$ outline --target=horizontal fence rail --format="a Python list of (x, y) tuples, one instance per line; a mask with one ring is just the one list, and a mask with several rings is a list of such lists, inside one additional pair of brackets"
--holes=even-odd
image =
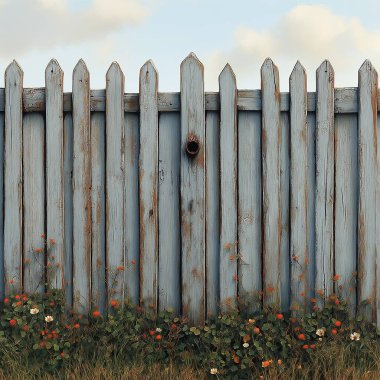
[(104, 313), (109, 304), (125, 300), (156, 311), (169, 309), (187, 316), (197, 325), (220, 312), (246, 309), (253, 312), (261, 307), (271, 306), (294, 313), (323, 307), (324, 296), (335, 295), (348, 301), (352, 313), (364, 312), (368, 319), (380, 322), (380, 235), (376, 226), (380, 209), (380, 180), (378, 123), (380, 99), (377, 72), (368, 60), (360, 67), (358, 88), (334, 88), (334, 68), (325, 60), (316, 71), (316, 92), (307, 92), (306, 71), (298, 61), (289, 79), (289, 93), (280, 92), (279, 70), (269, 58), (261, 67), (261, 90), (237, 90), (234, 70), (227, 64), (219, 77), (219, 92), (204, 92), (203, 63), (192, 53), (180, 64), (181, 86), (179, 93), (159, 93), (159, 74), (152, 61), (145, 62), (140, 72), (139, 94), (126, 94), (124, 73), (115, 61), (106, 73), (106, 90), (90, 90), (90, 73), (81, 59), (73, 71), (71, 93), (63, 93), (64, 74), (57, 61), (52, 60), (45, 70), (45, 88), (23, 88), (23, 72), (14, 60), (5, 71), (5, 88), (0, 89), (0, 227), (0, 283), (0, 299), (12, 291), (45, 292), (48, 285), (65, 291), (67, 306), (81, 312), (97, 309)]

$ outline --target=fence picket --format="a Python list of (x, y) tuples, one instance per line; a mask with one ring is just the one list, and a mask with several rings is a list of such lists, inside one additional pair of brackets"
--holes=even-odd
[(261, 202), (262, 198), (261, 189), (261, 114), (258, 112), (240, 112), (238, 116), (238, 237), (239, 247), (238, 245), (239, 304), (243, 304), (248, 310), (253, 311), (257, 309), (260, 304), (259, 297), (259, 292), (262, 291), (262, 271), (261, 254), (262, 228), (261, 224), (262, 210)]
[(230, 65), (227, 64), (220, 75), (219, 80), (221, 110), (220, 117), (220, 190), (223, 195), (220, 199), (220, 206), (221, 210), (220, 221), (221, 228), (220, 233), (220, 254), (219, 258), (220, 268), (220, 305), (222, 311), (234, 310), (237, 306), (237, 285), (238, 281), (237, 270), (237, 257), (238, 247), (237, 224), (237, 113), (237, 97), (236, 78)]
[(157, 310), (158, 300), (157, 287), (158, 283), (157, 279), (158, 271), (158, 185), (157, 181), (158, 167), (158, 105), (157, 101), (158, 87), (158, 73), (152, 61), (147, 61), (140, 70), (140, 146), (139, 169), (139, 191), (140, 223), (140, 303), (146, 306), (150, 306), (153, 310)]
[(55, 270), (51, 274), (51, 278), (49, 278), (49, 283), (56, 288), (60, 289), (64, 288), (64, 216), (63, 191), (64, 191), (63, 154), (63, 73), (57, 61), (53, 59), (49, 63), (45, 71), (46, 101), (46, 230), (47, 238), (54, 239), (55, 244), (50, 253), (50, 258), (54, 257)]
[[(34, 251), (39, 248), (43, 248), (43, 241), (40, 235), (45, 233), (45, 202), (44, 143), (45, 125), (44, 120), (41, 114), (36, 113), (34, 114), (25, 114), (23, 121), (23, 167), (24, 173), (29, 173), (24, 177), (23, 190), (23, 207), (24, 211), (23, 220), (24, 224), (23, 229), (24, 277), (23, 282), (23, 287), (27, 292), (38, 293), (43, 293), (45, 288), (45, 257), (43, 252)], [(49, 256), (47, 263), (50, 264), (47, 269), (47, 273), (53, 273), (60, 268), (55, 267), (55, 261)], [(49, 244), (49, 250), (55, 247)]]
[(262, 94), (262, 151), (263, 223), (264, 228), (263, 233), (263, 284), (264, 304), (281, 304), (280, 281), (280, 227), (281, 223), (280, 202), (280, 148), (281, 144), (280, 121), (280, 100), (279, 77), (278, 68), (273, 64), (272, 59), (266, 59), (261, 68)]
[(92, 303), (94, 307), (98, 308), (102, 314), (105, 310), (105, 299), (106, 293), (105, 278), (106, 274), (105, 237), (105, 162), (105, 118), (104, 113), (94, 112), (91, 116), (91, 166), (92, 170), (91, 177), (92, 184), (91, 189), (92, 217), (92, 246), (91, 275), (91, 285)]
[[(316, 214), (316, 279), (315, 288), (324, 291), (325, 294), (331, 294), (333, 290), (332, 282), (334, 257), (334, 225), (333, 221), (334, 209), (334, 71), (329, 61), (325, 60), (316, 71), (317, 85), (316, 126), (316, 202), (315, 206)], [(319, 306), (323, 305), (319, 298)]]
[(297, 62), (290, 76), (290, 133), (291, 151), (290, 174), (291, 188), (298, 190), (291, 192), (291, 208), (290, 212), (291, 218), (290, 252), (291, 266), (291, 307), (295, 308), (299, 307), (304, 309), (306, 305), (305, 301), (308, 294), (308, 270), (309, 260), (307, 239), (308, 235), (308, 213), (307, 194), (308, 190), (307, 173), (307, 125), (306, 74), (305, 70), (301, 64)]
[[(5, 285), (3, 280), (4, 278), (4, 165), (0, 165), (0, 298), (3, 299), (5, 295)], [(4, 125), (5, 123), (4, 112), (0, 112), (0, 162), (4, 162)]]
[(180, 313), (181, 302), (180, 301), (181, 294), (180, 293), (181, 282), (180, 275), (181, 266), (180, 257), (181, 246), (180, 223), (180, 182), (179, 178), (180, 172), (180, 120), (179, 113), (161, 113), (159, 120), (159, 185), (158, 189), (159, 193), (158, 197), (159, 213), (159, 231), (160, 235), (158, 252), (160, 253), (158, 282), (159, 288), (159, 309), (163, 311), (170, 308), (176, 313)]
[(358, 300), (360, 303), (364, 301), (368, 302), (365, 312), (368, 318), (375, 319), (376, 311), (375, 301), (376, 293), (376, 199), (377, 169), (377, 109), (378, 75), (371, 63), (367, 60), (363, 64), (359, 70), (359, 92), (358, 115), (358, 152), (359, 174), (359, 201), (358, 224)]
[[(23, 258), (22, 233), (23, 222), (22, 213), (22, 188), (23, 184), (22, 157), (22, 120), (23, 116), (22, 109), (23, 73), (16, 61), (13, 61), (7, 68), (5, 72), (5, 140), (4, 163), (4, 265), (5, 293), (8, 294), (11, 290), (20, 291), (22, 287), (22, 256)], [(12, 286), (9, 281), (13, 282)]]
[(124, 119), (125, 127), (125, 171), (126, 175), (124, 196), (125, 204), (124, 232), (125, 236), (125, 249), (126, 267), (124, 273), (124, 277), (126, 298), (133, 304), (138, 304), (139, 300), (139, 198), (139, 192), (138, 188), (139, 180), (139, 125), (139, 114), (125, 113)]
[[(205, 151), (204, 147), (205, 139), (205, 110), (204, 87), (204, 72), (203, 65), (192, 52), (181, 64), (181, 199), (182, 256), (182, 310), (195, 325), (203, 323), (205, 315)], [(195, 155), (189, 157), (186, 153), (186, 148)]]
[(356, 278), (355, 273), (357, 269), (357, 229), (358, 195), (357, 183), (358, 173), (358, 133), (357, 128), (358, 122), (357, 115), (350, 115), (336, 115), (334, 128), (335, 132), (335, 198), (334, 202), (335, 214), (334, 228), (335, 234), (335, 272), (341, 276), (339, 284), (343, 285), (345, 292), (344, 297), (350, 304), (352, 315), (355, 310), (356, 302)]
[(206, 229), (206, 301), (206, 311), (207, 317), (216, 316), (218, 312), (220, 304), (220, 268), (219, 264), (220, 244), (220, 182), (219, 178), (220, 168), (220, 116), (218, 112), (212, 111), (206, 112), (206, 135), (205, 154), (207, 158), (205, 166), (206, 172), (205, 186), (206, 190), (205, 207)]
[(90, 147), (91, 143), (90, 138), (90, 92), (89, 73), (83, 60), (80, 60), (74, 68), (73, 77), (73, 186), (73, 298), (73, 305), (75, 310), (81, 312), (88, 312), (90, 308), (91, 250), (91, 156)]
[(64, 256), (64, 282), (65, 296), (67, 307), (71, 308), (73, 304), (73, 226), (73, 144), (73, 133), (74, 135), (72, 113), (67, 113), (64, 118), (64, 145), (63, 149), (64, 155), (64, 240), (65, 238), (64, 245), (65, 249)]
[(115, 299), (121, 301), (124, 299), (124, 275), (117, 268), (121, 266), (125, 269), (124, 246), (124, 230), (123, 226), (125, 209), (124, 204), (124, 110), (123, 102), (124, 88), (124, 75), (119, 65), (113, 61), (106, 75), (106, 95), (107, 99), (106, 110), (106, 171), (107, 175), (106, 180), (106, 262), (108, 294), (109, 299)]

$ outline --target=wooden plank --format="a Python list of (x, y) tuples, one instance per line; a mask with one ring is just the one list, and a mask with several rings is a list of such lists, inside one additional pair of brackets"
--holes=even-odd
[(220, 241), (220, 160), (220, 116), (219, 112), (211, 111), (206, 112), (206, 136), (205, 153), (207, 158), (206, 163), (206, 209), (205, 213), (206, 223), (206, 296), (207, 301), (206, 306), (206, 313), (207, 317), (215, 317), (219, 311), (220, 289), (219, 261)]
[(343, 286), (343, 296), (350, 304), (351, 315), (354, 315), (356, 308), (356, 284), (357, 258), (357, 242), (358, 188), (358, 129), (358, 120), (357, 115), (344, 114), (346, 115), (336, 115), (334, 128), (335, 132), (335, 199), (334, 203), (335, 215), (334, 225), (335, 237), (335, 273), (340, 275), (339, 284)]
[(373, 321), (376, 320), (376, 309), (375, 305), (376, 289), (376, 197), (377, 171), (377, 109), (378, 75), (371, 63), (367, 60), (363, 64), (359, 70), (358, 136), (358, 141), (359, 149), (358, 153), (359, 171), (359, 201), (358, 224), (358, 302), (368, 302), (368, 306), (364, 310), (365, 315)]
[(51, 247), (49, 259), (53, 261), (55, 265), (55, 270), (51, 272), (51, 276), (48, 280), (51, 286), (58, 289), (64, 289), (64, 253), (65, 249), (64, 244), (64, 203), (63, 142), (63, 72), (56, 60), (51, 60), (48, 65), (45, 71), (46, 95), (46, 203), (46, 229), (47, 237), (56, 241), (55, 245)]
[(180, 143), (180, 117), (179, 113), (161, 113), (159, 120), (159, 168), (158, 207), (159, 223), (158, 227), (159, 231), (159, 255), (160, 253), (159, 266), (158, 282), (159, 290), (159, 308), (161, 311), (172, 309), (175, 314), (179, 314), (181, 306), (181, 281), (180, 277), (181, 265), (180, 257), (181, 247), (180, 220), (180, 156), (181, 152)]
[(307, 155), (307, 128), (306, 85), (306, 72), (298, 60), (291, 74), (289, 83), (290, 91), (290, 131), (291, 153), (290, 172), (291, 200), (290, 221), (291, 225), (290, 246), (291, 268), (291, 309), (305, 309), (306, 305), (306, 294), (308, 294), (308, 268), (309, 260), (307, 234), (308, 234), (308, 213), (307, 194), (308, 190), (307, 173), (308, 156)]
[[(44, 159), (45, 127), (44, 120), (41, 114), (35, 113), (33, 114), (26, 114), (23, 120), (23, 171), (24, 175), (23, 192), (23, 231), (24, 273), (23, 286), (24, 290), (30, 293), (43, 293), (45, 288), (45, 254), (35, 252), (35, 249), (42, 248), (44, 243), (40, 235), (45, 233), (45, 170)], [(47, 267), (47, 273), (53, 274), (57, 268), (53, 265)], [(46, 263), (54, 263), (50, 256)]]
[(64, 286), (65, 294), (66, 304), (69, 309), (73, 304), (73, 281), (72, 283), (73, 275), (73, 148), (74, 144), (73, 137), (74, 131), (72, 114), (67, 113), (64, 118), (64, 145), (63, 149), (64, 155), (64, 226), (65, 230), (64, 237), (64, 245), (65, 249), (64, 256), (64, 276), (65, 288)]
[(73, 155), (74, 159), (73, 166), (73, 306), (76, 311), (85, 313), (89, 311), (90, 307), (91, 251), (91, 162), (90, 119), (89, 94), (90, 83), (89, 82), (89, 73), (83, 60), (80, 60), (74, 68), (73, 77), (73, 140), (74, 138)]
[(124, 119), (125, 129), (125, 171), (126, 175), (124, 196), (125, 204), (124, 235), (125, 233), (125, 249), (126, 265), (124, 273), (125, 291), (125, 295), (128, 301), (135, 305), (139, 303), (139, 198), (139, 192), (138, 188), (139, 180), (139, 133), (139, 114), (125, 113)]
[[(380, 235), (378, 232), (376, 235), (376, 287), (377, 291), (376, 296), (376, 304), (377, 326), (380, 327), (380, 295), (378, 289), (380, 289), (380, 266), (379, 262), (380, 252)], [(376, 192), (376, 226), (377, 232), (380, 225), (379, 219), (380, 211), (380, 158), (378, 153), (377, 155), (377, 178), (376, 187), (377, 185)], [(380, 143), (380, 130), (379, 132), (380, 124), (380, 114), (377, 112), (377, 149), (379, 149)]]
[(124, 83), (124, 75), (118, 63), (113, 62), (106, 74), (106, 95), (107, 99), (106, 108), (106, 211), (106, 245), (107, 275), (108, 295), (109, 299), (116, 299), (120, 301), (124, 300), (124, 277), (116, 268), (120, 266), (125, 266), (124, 253), (124, 229), (123, 225), (124, 219), (124, 112), (123, 105)]
[(280, 117), (280, 103), (279, 80), (278, 68), (273, 64), (272, 59), (266, 59), (261, 68), (262, 96), (262, 175), (263, 197), (263, 234), (263, 281), (264, 305), (274, 304), (279, 306), (281, 302), (280, 285), (280, 227), (281, 223), (280, 202), (280, 148), (281, 144)]
[(93, 307), (98, 309), (102, 314), (105, 312), (106, 300), (105, 298), (106, 294), (105, 280), (106, 276), (106, 258), (105, 254), (106, 250), (105, 239), (105, 164), (105, 113), (95, 112), (91, 114), (91, 167), (92, 171), (91, 178), (92, 182), (91, 191), (92, 217), (92, 249), (91, 272), (91, 285), (92, 301)]
[(308, 227), (307, 231), (308, 253), (308, 294), (305, 295), (309, 298), (315, 298), (315, 275), (316, 271), (315, 248), (316, 237), (315, 236), (316, 228), (315, 219), (316, 221), (315, 210), (316, 186), (316, 148), (315, 150), (316, 142), (316, 112), (308, 112), (307, 117), (307, 223)]
[[(157, 102), (158, 80), (158, 73), (152, 61), (147, 61), (140, 70), (140, 140), (139, 173), (139, 196), (140, 220), (140, 303), (151, 308), (156, 311), (158, 304), (158, 297), (157, 290), (158, 282), (157, 278), (158, 274), (158, 107)], [(161, 253), (165, 255), (166, 251)]]
[[(334, 166), (335, 162), (334, 153), (334, 71), (329, 61), (325, 60), (319, 67), (316, 72), (317, 84), (316, 137), (316, 202), (315, 206), (316, 218), (316, 275), (315, 288), (323, 291), (327, 296), (333, 293), (334, 251)], [(322, 301), (319, 297), (318, 302), (321, 307)]]
[[(334, 109), (335, 113), (358, 113), (358, 88), (335, 88), (334, 95), (335, 100)], [(45, 111), (45, 88), (25, 88), (23, 91), (23, 112), (41, 112)], [(262, 110), (261, 90), (238, 90), (237, 109), (243, 111), (258, 111)], [(181, 107), (180, 96), (180, 92), (170, 92), (166, 93), (158, 93), (158, 108), (159, 112), (179, 112)], [(105, 90), (90, 90), (90, 105), (91, 111), (105, 112), (106, 104)], [(125, 112), (135, 113), (139, 112), (139, 94), (135, 93), (126, 93), (124, 96), (124, 106)], [(205, 107), (206, 111), (216, 111), (220, 110), (220, 101), (218, 92), (205, 92)], [(282, 92), (280, 95), (280, 110), (283, 112), (289, 112), (289, 92)], [(316, 112), (316, 92), (308, 92), (307, 99), (308, 112)], [(72, 93), (66, 92), (63, 97), (64, 112), (72, 112)], [(0, 88), (0, 112), (4, 112), (4, 103), (5, 93), (4, 89)], [(380, 96), (378, 96), (377, 101), (378, 107), (380, 104)]]
[(221, 227), (220, 232), (220, 304), (222, 312), (235, 310), (237, 306), (237, 258), (238, 246), (237, 223), (237, 111), (237, 98), (236, 77), (231, 67), (228, 63), (219, 76), (220, 102), (221, 103), (220, 120), (220, 187), (221, 194), (220, 199), (220, 223)]
[[(23, 184), (22, 157), (22, 100), (23, 72), (15, 60), (7, 68), (5, 72), (5, 143), (4, 166), (4, 263), (5, 291), (8, 295), (11, 289), (17, 292), (21, 290), (22, 284), (22, 227), (23, 223), (22, 216), (22, 188)], [(13, 286), (9, 285), (12, 280)]]
[(290, 133), (289, 112), (281, 112), (281, 129), (280, 174), (280, 197), (281, 219), (280, 261), (281, 272), (280, 274), (281, 290), (281, 307), (283, 311), (288, 311), (290, 307), (290, 268), (291, 264), (290, 253), (290, 176)]
[(262, 218), (261, 169), (261, 113), (255, 112), (240, 111), (238, 114), (238, 240), (239, 244), (238, 257), (238, 271), (239, 281), (238, 285), (239, 303), (244, 310), (256, 311), (260, 303), (258, 296), (262, 289), (262, 265), (261, 261), (262, 253), (262, 229), (261, 222)]
[[(182, 149), (181, 156), (181, 217), (182, 239), (182, 308), (183, 314), (188, 316), (193, 324), (203, 324), (205, 313), (205, 151), (204, 147), (205, 139), (205, 111), (204, 88), (204, 71), (203, 66), (196, 56), (192, 52), (181, 64), (181, 145)], [(189, 144), (190, 150), (196, 151), (198, 141), (199, 151), (195, 156), (189, 157), (186, 153), (185, 147)]]
[[(5, 295), (4, 272), (4, 165), (0, 165), (0, 299), (3, 299)], [(0, 162), (4, 162), (4, 137), (5, 121), (5, 117), (4, 112), (0, 112)]]

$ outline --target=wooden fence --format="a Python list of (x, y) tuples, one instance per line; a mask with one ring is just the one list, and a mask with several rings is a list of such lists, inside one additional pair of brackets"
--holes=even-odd
[[(15, 61), (5, 71), (5, 89), (0, 89), (0, 156), (5, 165), (0, 165), (0, 277), (0, 297), (12, 290), (44, 291), (45, 281), (66, 291), (67, 303), (83, 313), (97, 306), (103, 312), (111, 299), (126, 299), (159, 310), (170, 308), (187, 315), (196, 323), (202, 323), (205, 317), (236, 307), (261, 295), (263, 305), (280, 304), (283, 310), (309, 307), (310, 301), (318, 293), (343, 292), (354, 308), (365, 300), (368, 316), (374, 320), (380, 315), (376, 292), (379, 288), (380, 273), (376, 274), (376, 259), (380, 244), (380, 234), (376, 226), (380, 193), (377, 154), (378, 145), (377, 122), (379, 103), (377, 73), (368, 60), (359, 69), (358, 88), (334, 88), (334, 71), (328, 61), (323, 62), (316, 72), (316, 92), (307, 93), (305, 69), (297, 62), (290, 77), (289, 93), (280, 93), (278, 68), (268, 58), (261, 67), (261, 90), (237, 90), (235, 76), (230, 66), (226, 65), (219, 77), (220, 93), (204, 93), (203, 64), (191, 53), (182, 63), (180, 93), (158, 93), (158, 72), (150, 60), (140, 70), (140, 94), (124, 94), (124, 76), (118, 64), (113, 62), (106, 75), (106, 90), (90, 91), (90, 75), (82, 59), (74, 68), (71, 93), (63, 93), (63, 73), (55, 59), (47, 65), (45, 88), (23, 89), (23, 71)], [(40, 234), (47, 234), (49, 253), (39, 252), (43, 242)]]

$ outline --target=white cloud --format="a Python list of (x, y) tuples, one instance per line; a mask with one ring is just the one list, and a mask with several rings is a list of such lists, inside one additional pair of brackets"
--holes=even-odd
[(143, 21), (149, 13), (148, 8), (139, 0), (92, 0), (88, 7), (75, 11), (70, 8), (68, 0), (0, 0), (0, 38), (1, 44), (0, 59), (10, 59), (37, 49), (44, 50), (85, 41), (95, 41), (101, 39), (111, 33), (119, 30), (125, 26)]
[(265, 58), (270, 56), (279, 68), (280, 72), (281, 86), (284, 91), (288, 88), (288, 77), (297, 59), (307, 68), (310, 87), (315, 87), (315, 70), (324, 59), (329, 59), (334, 67), (336, 79), (336, 86), (357, 86), (357, 71), (362, 62), (368, 57), (374, 65), (380, 64), (380, 30), (368, 30), (356, 17), (349, 18), (333, 13), (328, 7), (321, 5), (299, 5), (284, 15), (270, 28), (263, 30), (258, 30), (252, 27), (242, 26), (237, 27), (235, 31), (235, 48), (230, 51), (216, 51), (211, 54), (205, 63), (206, 77), (210, 86), (216, 89), (217, 85), (215, 73), (221, 70), (226, 62), (230, 62), (237, 75), (237, 82), (248, 83), (248, 78), (252, 78), (252, 82), (256, 87), (260, 85), (259, 77), (260, 73), (260, 67)]

